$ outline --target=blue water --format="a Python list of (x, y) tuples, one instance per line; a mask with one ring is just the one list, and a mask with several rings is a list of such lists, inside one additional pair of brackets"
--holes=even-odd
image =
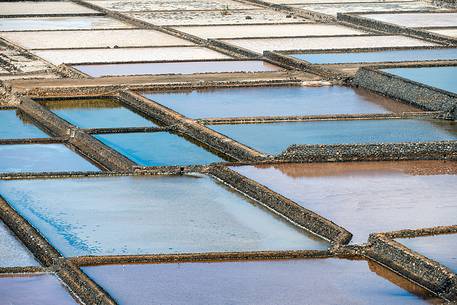
[(10, 274), (0, 275), (0, 294), (1, 298), (0, 303), (3, 305), (59, 305), (74, 305), (81, 304), (73, 299), (69, 292), (55, 275), (50, 273), (34, 273), (29, 274)]
[(221, 158), (190, 142), (179, 136), (165, 132), (154, 132), (152, 133), (145, 133), (105, 134), (97, 135), (96, 138), (112, 148), (116, 150), (139, 165), (147, 166), (200, 165), (223, 161)]
[(457, 122), (439, 121), (433, 121), (406, 119), (404, 120), (360, 120), (338, 121), (292, 122), (266, 124), (211, 125), (210, 128), (253, 148), (265, 153), (277, 154), (283, 151), (292, 144), (340, 144), (373, 143), (412, 142), (419, 142), (453, 140), (457, 140)]
[(225, 187), (209, 177), (201, 175), (186, 176), (175, 176), (102, 177), (94, 178), (21, 180), (0, 181), (0, 193), (16, 211), (25, 218), (57, 249), (65, 256), (98, 255), (130, 255), (143, 254), (221, 252), (232, 251), (288, 250), (307, 249), (328, 249), (329, 243), (309, 235), (273, 214), (255, 205), (240, 194)]
[(37, 127), (30, 122), (26, 121), (19, 117), (17, 110), (0, 110), (0, 139), (13, 139), (36, 138), (46, 138), (49, 136)]
[(39, 264), (34, 258), (27, 248), (22, 244), (6, 226), (3, 222), (0, 221), (0, 267), (19, 267), (34, 266), (38, 266)]
[(434, 87), (454, 93), (457, 93), (457, 66), (443, 66), (441, 67), (431, 67), (409, 68), (399, 68), (383, 69), (382, 71), (389, 73), (414, 81), (430, 86)]
[(191, 118), (216, 118), (262, 116), (278, 116), (344, 114), (375, 113), (389, 113), (397, 107), (399, 103), (370, 93), (364, 90), (355, 90), (348, 87), (331, 86), (327, 87), (261, 87), (239, 88), (204, 90), (198, 90), (183, 92), (155, 93), (145, 93), (144, 96)]
[(432, 49), (410, 50), (392, 50), (382, 51), (360, 52), (336, 53), (319, 53), (297, 54), (290, 54), (289, 56), (315, 64), (325, 64), (348, 63), (363, 63), (386, 62), (420, 61), (445, 60), (452, 60), (457, 59), (457, 48), (452, 48), (450, 49)]
[(18, 145), (0, 145), (0, 172), (6, 172), (10, 173), (17, 172), (51, 172), (74, 171), (99, 171), (99, 169), (88, 161), (62, 144), (22, 144)]
[(134, 127), (151, 127), (158, 126), (140, 115), (124, 107), (117, 102), (112, 100), (94, 99), (96, 100), (71, 100), (49, 101), (41, 103), (53, 112), (70, 123), (81, 128), (111, 128)]

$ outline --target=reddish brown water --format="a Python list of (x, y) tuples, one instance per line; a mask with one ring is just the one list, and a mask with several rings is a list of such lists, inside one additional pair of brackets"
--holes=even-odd
[(455, 186), (457, 182), (457, 162), (427, 161), (420, 161), (412, 162), (405, 161), (401, 162), (362, 162), (340, 163), (304, 164), (289, 164), (234, 167), (236, 171), (295, 201), (304, 207), (310, 209), (344, 227), (354, 234), (353, 243), (366, 243), (369, 234), (375, 232), (381, 232), (411, 228), (431, 227), (441, 225), (450, 225), (455, 224), (455, 216), (457, 212), (457, 202), (455, 198)]

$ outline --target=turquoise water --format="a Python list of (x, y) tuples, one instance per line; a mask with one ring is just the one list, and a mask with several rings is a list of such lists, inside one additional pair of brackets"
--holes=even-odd
[[(301, 305), (305, 304), (344, 305), (354, 304), (361, 305), (391, 305), (436, 304), (443, 303), (421, 288), (403, 279), (373, 262), (329, 258), (325, 259), (221, 262), (178, 263), (174, 264), (138, 264), (83, 267), (82, 270), (114, 298), (121, 305), (149, 305), (153, 299), (156, 304), (188, 305), (197, 304), (261, 305)], [(397, 285), (404, 285), (405, 289)]]
[(19, 112), (16, 110), (0, 110), (0, 139), (13, 139), (36, 138), (46, 138), (49, 136), (37, 127), (30, 122), (21, 118)]
[(396, 240), (412, 250), (416, 252), (440, 263), (449, 268), (457, 274), (457, 234), (448, 234), (444, 235), (440, 235), (411, 238), (398, 239)]
[(200, 165), (223, 161), (221, 158), (190, 142), (179, 136), (166, 132), (155, 132), (151, 133), (131, 133), (103, 134), (94, 136), (108, 146), (114, 149), (139, 165), (147, 166)]
[(348, 63), (363, 63), (386, 62), (418, 61), (447, 60), (452, 60), (457, 59), (457, 48), (453, 48), (451, 49), (426, 49), (416, 50), (412, 49), (406, 50), (389, 50), (383, 51), (361, 52), (335, 53), (320, 53), (298, 54), (291, 54), (288, 56), (307, 61), (314, 64), (325, 64)]
[(339, 144), (372, 143), (411, 142), (420, 142), (450, 140), (457, 140), (457, 122), (404, 119), (405, 120), (360, 120), (338, 121), (292, 122), (263, 124), (211, 125), (210, 128), (253, 148), (266, 153), (277, 154), (283, 151), (292, 144)]
[(329, 243), (308, 235), (291, 224), (255, 205), (245, 197), (232, 191), (209, 177), (201, 175), (192, 176), (120, 177), (64, 179), (24, 180), (0, 181), (0, 193), (16, 211), (29, 221), (49, 242), (65, 256), (96, 255), (110, 255), (212, 252), (269, 250), (327, 249)]
[(444, 66), (442, 67), (431, 67), (409, 68), (399, 68), (383, 69), (382, 71), (392, 74), (433, 87), (455, 93), (457, 93), (457, 66), (450, 66), (448, 67)]
[(99, 171), (99, 169), (88, 161), (62, 144), (22, 144), (18, 145), (0, 145), (0, 173), (6, 172), (10, 173), (15, 172), (51, 172), (74, 171)]
[(110, 76), (161, 74), (182, 74), (205, 73), (239, 72), (251, 72), (274, 71), (280, 70), (281, 68), (262, 61), (252, 60), (246, 61), (201, 61), (187, 62), (153, 63), (137, 63), (115, 64), (85, 65), (75, 65), (73, 67), (93, 77)]
[(400, 107), (399, 103), (370, 93), (364, 90), (355, 90), (349, 87), (329, 86), (327, 87), (261, 87), (239, 88), (204, 90), (198, 90), (183, 92), (155, 93), (145, 93), (144, 96), (191, 118), (215, 118), (261, 116), (285, 116), (308, 115), (345, 114), (374, 113), (388, 113)]
[(53, 112), (70, 123), (81, 128), (111, 128), (134, 127), (151, 127), (158, 126), (140, 115), (124, 107), (114, 100), (98, 99), (94, 99), (92, 100), (63, 100), (42, 102), (42, 104), (48, 108)]

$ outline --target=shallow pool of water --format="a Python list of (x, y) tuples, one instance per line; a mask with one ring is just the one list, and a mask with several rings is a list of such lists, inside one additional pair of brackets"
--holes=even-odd
[(124, 48), (96, 49), (68, 49), (46, 50), (33, 50), (32, 52), (36, 55), (55, 65), (58, 65), (63, 63), (76, 65), (79, 64), (83, 65), (88, 64), (107, 64), (123, 62), (123, 63), (160, 61), (165, 62), (208, 60), (231, 59), (231, 57), (208, 48), (197, 46), (171, 46), (167, 47), (146, 47)]
[(33, 256), (28, 250), (14, 235), (0, 220), (0, 267), (14, 267), (33, 266), (37, 266), (38, 262), (34, 258)]
[(398, 239), (396, 240), (412, 250), (416, 252), (440, 263), (449, 268), (454, 272), (457, 273), (457, 234), (447, 234), (443, 235), (427, 236), (412, 238), (408, 238)]
[(398, 50), (392, 50), (369, 52), (332, 53), (319, 53), (297, 54), (290, 54), (289, 56), (307, 61), (314, 64), (325, 64), (348, 63), (363, 63), (386, 62), (420, 61), (445, 60), (452, 60), (457, 59), (457, 48), (453, 48), (451, 49), (444, 49)]
[(423, 12), (401, 12), (397, 13), (389, 13), (367, 14), (363, 14), (362, 17), (388, 23), (395, 24), (400, 26), (409, 27), (453, 27), (457, 26), (457, 13), (453, 12), (429, 12), (431, 13)]
[(434, 121), (406, 119), (398, 120), (358, 120), (334, 121), (293, 122), (262, 124), (211, 125), (210, 128), (253, 148), (266, 153), (277, 154), (283, 151), (292, 144), (340, 144), (373, 143), (418, 142), (453, 140), (457, 140), (457, 123), (445, 121)]
[(59, 1), (46, 1), (42, 2), (30, 1), (9, 1), (0, 3), (0, 15), (38, 15), (61, 14), (88, 14), (99, 13), (96, 11), (88, 8), (71, 2)]
[(153, 46), (172, 46), (195, 45), (195, 44), (186, 40), (157, 31), (144, 29), (108, 29), (106, 30), (83, 31), (79, 30), (68, 30), (63, 33), (60, 31), (9, 32), (2, 33), (2, 37), (7, 39), (27, 49), (38, 49), (81, 48), (119, 48)]
[(352, 243), (362, 243), (366, 242), (370, 233), (393, 231), (408, 228), (413, 229), (455, 224), (455, 216), (457, 212), (457, 202), (455, 198), (455, 185), (457, 181), (457, 163), (440, 161), (403, 161), (399, 162), (366, 162), (307, 164), (285, 164), (258, 166), (247, 166), (233, 167), (233, 169), (243, 175), (256, 181), (345, 228), (354, 234)]
[(436, 44), (417, 39), (399, 35), (385, 35), (363, 36), (359, 35), (357, 36), (345, 36), (323, 37), (294, 37), (272, 38), (259, 38), (237, 39), (227, 39), (221, 40), (227, 43), (256, 52), (261, 54), (265, 51), (281, 51), (304, 50), (315, 50), (319, 51), (324, 50), (380, 48), (435, 46)]
[(39, 274), (31, 275), (24, 274), (22, 275), (0, 275), (0, 288), (1, 304), (10, 305), (26, 305), (76, 305), (80, 303), (75, 301), (69, 293), (57, 278), (50, 274)]
[(238, 72), (254, 72), (277, 71), (282, 69), (266, 62), (254, 60), (248, 60), (246, 61), (205, 61), (183, 62), (142, 63), (120, 64), (86, 65), (75, 65), (74, 68), (93, 77), (110, 76), (137, 75), (179, 74), (209, 73)]
[(52, 172), (75, 171), (99, 171), (99, 169), (88, 161), (62, 144), (21, 144), (17, 145), (0, 145), (0, 173), (25, 172)]
[(328, 259), (258, 261), (166, 264), (143, 264), (82, 267), (83, 271), (112, 296), (121, 305), (148, 305), (152, 298), (158, 304), (188, 305), (193, 304), (221, 304), (244, 305), (277, 304), (291, 305), (306, 304), (343, 305), (356, 304), (360, 305), (391, 304), (439, 304), (443, 302), (435, 298), (421, 288), (403, 279), (375, 263), (332, 258)]
[(166, 132), (162, 132), (142, 133), (137, 133), (102, 134), (94, 136), (99, 140), (108, 146), (114, 149), (136, 163), (143, 166), (171, 166), (200, 165), (224, 161), (216, 155), (195, 144), (194, 144), (179, 136)]
[(409, 68), (399, 68), (383, 69), (382, 71), (392, 74), (433, 87), (455, 93), (457, 93), (457, 66), (443, 66), (441, 67), (431, 67)]
[(108, 99), (93, 99), (89, 100), (56, 100), (40, 102), (54, 113), (72, 124), (81, 128), (110, 128), (133, 127), (151, 127), (158, 126), (140, 115), (122, 106), (119, 102)]
[(12, 139), (35, 138), (46, 138), (49, 136), (37, 127), (29, 120), (17, 110), (0, 110), (0, 139)]
[(325, 87), (256, 87), (221, 89), (184, 91), (161, 93), (145, 93), (144, 96), (191, 118), (213, 118), (271, 116), (320, 115), (374, 113), (382, 113), (412, 111), (417, 111), (417, 109), (368, 92), (364, 90), (337, 86), (327, 86)]
[(40, 17), (2, 18), (2, 22), (0, 24), (0, 31), (13, 31), (36, 30), (55, 30), (78, 29), (96, 29), (119, 28), (131, 28), (132, 26), (108, 17), (98, 16), (85, 16), (81, 17)]
[(0, 181), (0, 194), (24, 217), (45, 236), (47, 240), (65, 256), (98, 255), (181, 253), (272, 250), (317, 249), (327, 249), (328, 243), (309, 235), (253, 203), (239, 194), (234, 192), (207, 176), (122, 177), (69, 179), (51, 180), (28, 180)]
[(356, 3), (352, 2), (348, 3), (322, 3), (300, 4), (292, 5), (292, 7), (323, 14), (334, 16), (336, 18), (338, 13), (353, 13), (355, 12), (360, 13), (365, 12), (369, 13), (374, 12), (396, 12), (396, 13), (404, 11), (419, 11), (434, 10), (438, 7), (419, 1), (411, 1), (393, 2), (377, 1), (379, 2), (367, 3), (368, 2), (360, 3)]
[(350, 35), (362, 35), (367, 33), (354, 28), (335, 24), (313, 23), (301, 23), (295, 24), (276, 24), (236, 25), (221, 25), (191, 26), (186, 26), (174, 27), (176, 30), (196, 36), (204, 39), (213, 38), (211, 39), (224, 38), (240, 38), (279, 37), (304, 36), (327, 36)]

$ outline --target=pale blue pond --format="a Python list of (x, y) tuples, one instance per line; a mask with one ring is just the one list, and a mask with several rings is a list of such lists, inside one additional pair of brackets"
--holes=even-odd
[(82, 267), (83, 271), (106, 291), (121, 305), (149, 305), (153, 299), (156, 304), (191, 305), (211, 304), (242, 305), (306, 305), (310, 304), (333, 305), (403, 305), (440, 304), (444, 302), (422, 288), (411, 283), (376, 263), (362, 260), (329, 259), (308, 259), (261, 261), (204, 262), (184, 263), (111, 265)]
[(149, 133), (139, 132), (137, 133), (127, 133), (105, 134), (96, 135), (95, 137), (106, 145), (114, 149), (136, 163), (143, 166), (173, 166), (200, 165), (225, 161), (201, 147), (196, 145), (177, 135), (166, 132), (155, 132)]
[(383, 69), (382, 71), (392, 74), (417, 82), (422, 83), (429, 86), (448, 91), (453, 93), (457, 93), (457, 66), (444, 66), (440, 67), (431, 67), (409, 68), (397, 68)]
[(457, 234), (442, 234), (444, 235), (427, 236), (412, 238), (408, 238), (398, 239), (396, 240), (412, 250), (416, 252), (440, 263), (449, 268), (457, 274)]
[(409, 119), (400, 119), (398, 120), (360, 120), (293, 122), (262, 124), (255, 124), (211, 125), (210, 128), (239, 142), (262, 152), (277, 154), (283, 151), (292, 144), (343, 144), (376, 143), (417, 142), (457, 140), (457, 122), (445, 121), (433, 121)]
[(9, 274), (0, 275), (0, 303), (3, 305), (74, 305), (81, 304), (73, 299), (69, 292), (59, 280), (57, 277), (52, 274), (19, 274), (15, 275)]
[(289, 56), (315, 64), (335, 64), (340, 63), (344, 64), (351, 63), (364, 63), (387, 62), (419, 61), (448, 60), (453, 60), (457, 59), (457, 48), (452, 48), (448, 49), (427, 49), (391, 50), (382, 51), (360, 52), (334, 53), (318, 53), (296, 54), (289, 54)]
[(14, 234), (8, 229), (4, 223), (0, 221), (0, 267), (14, 267), (37, 266), (38, 263), (33, 256), (29, 251)]
[(13, 145), (0, 145), (0, 173), (27, 172), (53, 172), (76, 171), (99, 171), (99, 169), (88, 161), (62, 144), (17, 144)]
[(0, 193), (16, 211), (26, 219), (57, 249), (65, 256), (98, 255), (111, 255), (210, 252), (311, 249), (327, 249), (329, 243), (307, 234), (290, 223), (258, 206), (240, 194), (232, 191), (211, 178), (201, 175), (184, 176), (141, 176), (65, 179), (19, 180), (0, 181)]

